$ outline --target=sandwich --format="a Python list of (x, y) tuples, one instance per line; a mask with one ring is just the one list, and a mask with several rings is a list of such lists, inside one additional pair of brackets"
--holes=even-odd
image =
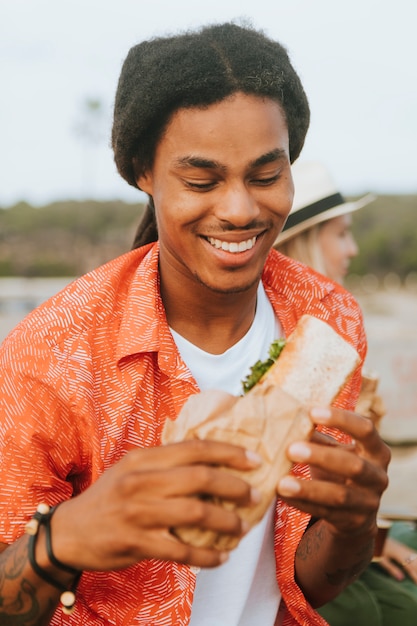
[(375, 372), (362, 372), (361, 388), (357, 404), (355, 410), (359, 414), (369, 418), (375, 425), (378, 430), (380, 429), (382, 419), (386, 413), (386, 409), (385, 404), (382, 398), (378, 393), (379, 377)]
[[(311, 315), (302, 315), (294, 330), (286, 340), (279, 340), (266, 363), (258, 362), (252, 369), (251, 373), (243, 382), (244, 396), (234, 396), (223, 391), (207, 390), (189, 397), (176, 419), (166, 421), (162, 434), (162, 443), (167, 444), (194, 438), (215, 440), (234, 443), (256, 452), (263, 458), (261, 467), (249, 472), (240, 472), (224, 468), (241, 476), (261, 493), (261, 501), (253, 507), (237, 507), (238, 514), (252, 527), (260, 521), (276, 496), (276, 486), (280, 479), (291, 470), (291, 463), (286, 455), (286, 451), (291, 442), (310, 439), (315, 428), (308, 414), (309, 406), (330, 406), (359, 364), (361, 359), (355, 349), (348, 343), (327, 323)], [(182, 541), (197, 547), (214, 547), (220, 550), (231, 549), (238, 544), (240, 539), (209, 530), (187, 527), (173, 529), (173, 533)], [(223, 506), (230, 509), (237, 508), (231, 502), (221, 502)]]

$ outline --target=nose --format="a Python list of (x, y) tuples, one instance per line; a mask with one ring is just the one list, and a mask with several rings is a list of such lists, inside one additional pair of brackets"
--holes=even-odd
[(350, 232), (349, 236), (348, 247), (348, 254), (350, 258), (356, 257), (357, 256), (359, 251), (358, 246), (354, 237)]
[(219, 196), (217, 205), (215, 211), (216, 217), (220, 220), (231, 224), (236, 227), (242, 227), (246, 226), (258, 217), (260, 213), (258, 204), (250, 189), (242, 182), (231, 184), (224, 188), (224, 193)]

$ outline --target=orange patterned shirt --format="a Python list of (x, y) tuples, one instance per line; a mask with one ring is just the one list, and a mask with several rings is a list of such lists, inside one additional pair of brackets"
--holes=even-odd
[[(168, 326), (159, 292), (158, 243), (128, 253), (78, 279), (27, 316), (0, 346), (0, 504), (0, 542), (10, 543), (23, 534), (25, 524), (41, 501), (53, 505), (81, 492), (132, 448), (159, 445), (162, 426), (166, 418), (174, 419), (189, 395), (198, 391), (196, 383), (177, 350)], [(195, 578), (189, 566), (156, 560), (147, 560), (121, 571), (107, 572), (85, 572), (80, 581), (75, 612), (70, 617), (57, 610), (51, 625), (184, 626), (189, 621)], [(263, 275), (264, 287), (287, 336), (292, 331), (299, 317), (308, 312), (327, 321), (365, 357), (365, 342), (361, 315), (356, 302), (344, 289), (275, 251), (270, 252)], [(277, 504), (275, 543), (278, 582), (286, 608), (285, 624), (326, 624), (308, 604), (294, 581), (293, 572), (295, 551), (308, 521), (308, 516), (282, 503)], [(337, 401), (341, 407), (354, 408), (358, 396), (360, 376), (358, 371)], [(299, 466), (293, 471), (306, 475), (306, 467)]]

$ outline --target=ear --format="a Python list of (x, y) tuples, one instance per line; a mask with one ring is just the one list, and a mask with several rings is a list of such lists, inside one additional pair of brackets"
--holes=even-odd
[(150, 196), (154, 195), (153, 194), (153, 179), (152, 174), (150, 171), (146, 171), (137, 177), (136, 182), (139, 188)]

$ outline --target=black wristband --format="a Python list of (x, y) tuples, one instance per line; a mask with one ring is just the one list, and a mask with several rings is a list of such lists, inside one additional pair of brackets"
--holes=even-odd
[(32, 568), (39, 577), (52, 586), (58, 589), (62, 592), (67, 591), (66, 587), (57, 581), (45, 570), (37, 563), (35, 555), (38, 533), (29, 536), (28, 551), (29, 560)]
[[(75, 594), (82, 572), (60, 562), (53, 553), (52, 547), (50, 523), (52, 516), (57, 507), (50, 509), (46, 504), (40, 504), (36, 512), (33, 517), (26, 526), (26, 531), (29, 535), (28, 548), (28, 556), (30, 564), (35, 573), (43, 580), (61, 592), (60, 601), (62, 604), (62, 611), (66, 614), (70, 614), (74, 611), (76, 599)], [(52, 565), (57, 568), (72, 574), (75, 578), (72, 584), (69, 588), (64, 585), (55, 579), (36, 562), (36, 548), (39, 530), (41, 525), (45, 526), (46, 548), (48, 557)]]
[(78, 576), (80, 573), (80, 571), (62, 563), (62, 562), (57, 559), (53, 552), (52, 546), (51, 529), (51, 519), (53, 514), (56, 510), (58, 506), (54, 506), (46, 517), (44, 524), (45, 526), (46, 544), (46, 548), (48, 557), (50, 561), (55, 567), (73, 575), (74, 576)]

